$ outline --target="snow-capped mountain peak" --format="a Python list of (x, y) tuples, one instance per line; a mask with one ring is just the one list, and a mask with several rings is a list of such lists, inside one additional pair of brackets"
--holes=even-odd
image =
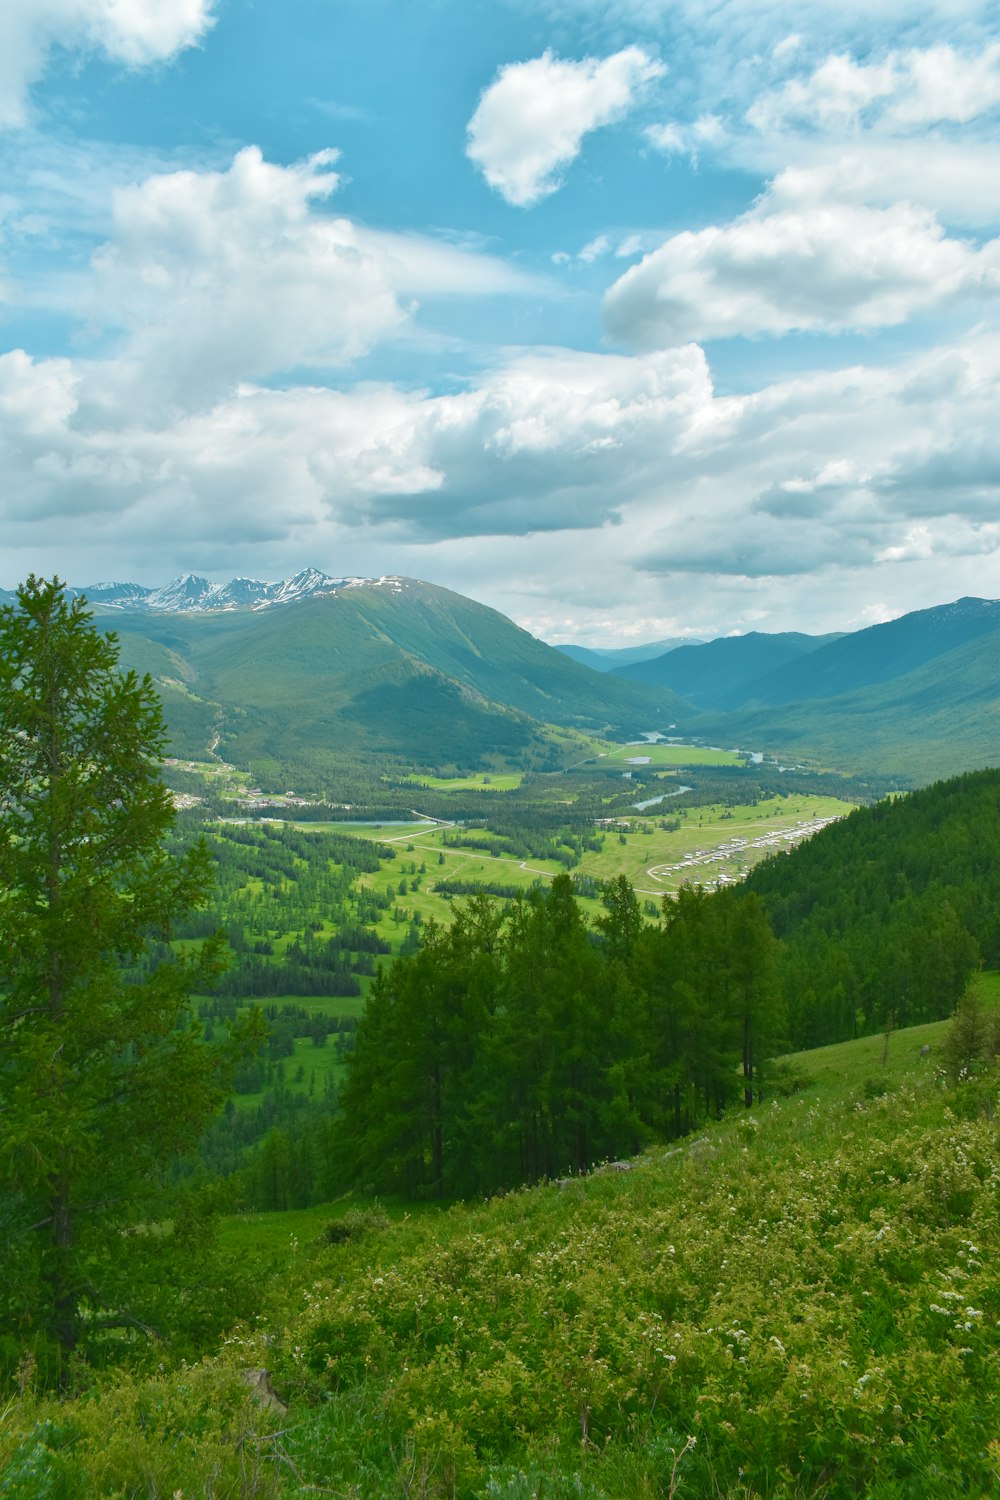
[(242, 609), (261, 609), (298, 602), (308, 598), (336, 592), (345, 587), (376, 587), (387, 584), (398, 585), (399, 580), (386, 578), (334, 577), (310, 567), (287, 579), (274, 581), (237, 577), (226, 583), (212, 583), (205, 577), (187, 573), (157, 588), (149, 588), (131, 583), (103, 583), (71, 592), (84, 594), (90, 602), (106, 607), (122, 609), (138, 609), (156, 613), (216, 611)]

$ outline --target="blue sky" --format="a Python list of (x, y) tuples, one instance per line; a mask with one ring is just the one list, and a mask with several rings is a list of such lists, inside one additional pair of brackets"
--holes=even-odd
[(993, 6), (968, 0), (933, 5), (725, 0), (426, 0), (0, 0), (0, 586), (36, 571), (83, 584), (116, 577), (156, 585), (181, 572), (282, 577), (311, 564), (336, 575), (404, 573), (442, 583), (496, 606), (544, 638), (601, 644), (746, 630), (854, 628), (962, 595), (1000, 593), (1000, 337), (1000, 29)]

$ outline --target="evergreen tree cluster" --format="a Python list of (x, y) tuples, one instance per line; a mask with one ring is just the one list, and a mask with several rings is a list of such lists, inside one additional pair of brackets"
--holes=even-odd
[(444, 847), (467, 848), (484, 852), (494, 858), (504, 855), (520, 859), (555, 860), (568, 869), (578, 864), (585, 849), (598, 851), (603, 847), (604, 835), (592, 831), (575, 830), (564, 823), (553, 823), (547, 819), (532, 824), (492, 818), (448, 832), (443, 838)]
[(783, 1034), (776, 966), (777, 948), (759, 898), (739, 892), (684, 891), (656, 928), (644, 923), (634, 892), (624, 877), (605, 888), (606, 913), (591, 934), (575, 898), (572, 880), (564, 874), (501, 911), (481, 896), (459, 909), (450, 929), (429, 925), (420, 951), (378, 975), (357, 1034), (335, 1137), (336, 1171), (347, 1181), (414, 1196), (487, 1194), (526, 1182), (583, 1171), (602, 1159), (634, 1152), (652, 1138), (683, 1133), (741, 1093), (748, 1099), (759, 1085), (760, 1067)]
[[(206, 1045), (191, 1012), (189, 991), (210, 984), (218, 968), (217, 946), (210, 941), (177, 954), (167, 946), (183, 914), (204, 905), (211, 877), (207, 850), (196, 845), (179, 854), (167, 847), (175, 809), (158, 773), (166, 741), (162, 715), (150, 678), (119, 673), (117, 640), (95, 632), (81, 600), (66, 601), (61, 584), (31, 578), (17, 591), (17, 604), (0, 608), (0, 1262), (0, 1365), (27, 1349), (43, 1374), (66, 1379), (70, 1354), (148, 1328), (167, 1276), (148, 1262), (150, 1237), (137, 1231), (163, 1213), (165, 1171), (178, 1154), (191, 1149), (230, 1088), (232, 1069), (257, 1036), (253, 1020), (233, 1025), (224, 1044)], [(159, 962), (148, 963), (152, 944), (160, 944)]]

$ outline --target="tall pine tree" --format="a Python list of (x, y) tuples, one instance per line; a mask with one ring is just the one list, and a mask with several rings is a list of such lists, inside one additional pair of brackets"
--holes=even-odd
[(175, 811), (158, 772), (165, 741), (161, 710), (150, 680), (117, 671), (117, 642), (95, 630), (82, 600), (67, 601), (60, 583), (28, 578), (15, 605), (0, 609), (0, 1242), (5, 1273), (0, 1299), (0, 1332), (10, 1354), (18, 1345), (65, 1367), (64, 1356), (106, 1327), (143, 1323), (123, 1275), (129, 1230), (152, 1211), (150, 1194), (159, 1170), (176, 1152), (192, 1145), (223, 1094), (222, 1054), (202, 1043), (186, 999), (216, 965), (212, 946), (139, 972), (146, 940), (170, 938), (172, 919), (204, 901), (211, 880), (204, 849), (174, 855), (164, 845)]

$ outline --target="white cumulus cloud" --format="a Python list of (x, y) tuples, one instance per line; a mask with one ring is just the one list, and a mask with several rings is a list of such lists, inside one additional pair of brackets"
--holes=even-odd
[(15, 127), (26, 123), (30, 88), (43, 74), (54, 46), (72, 51), (97, 52), (133, 68), (163, 61), (197, 42), (212, 25), (213, 0), (8, 0), (0, 6), (0, 126)]
[(247, 147), (223, 170), (157, 172), (113, 194), (113, 237), (93, 255), (89, 311), (92, 325), (117, 331), (122, 345), (107, 382), (142, 390), (152, 405), (189, 406), (217, 399), (245, 381), (258, 381), (303, 367), (328, 370), (343, 367), (368, 352), (377, 341), (404, 330), (413, 316), (413, 297), (479, 296), (523, 291), (533, 280), (495, 258), (423, 236), (374, 230), (322, 210), (338, 184), (334, 152), (324, 151), (288, 167), (267, 162), (257, 147)]
[(329, 169), (336, 153), (322, 152), (289, 168), (268, 163), (255, 146), (240, 151), (227, 171), (182, 171), (155, 175), (114, 195), (114, 239), (95, 254), (94, 316), (127, 331), (124, 378), (134, 380), (137, 366), (155, 399), (205, 396), (236, 383), (305, 363), (332, 365), (346, 362), (368, 349), (376, 337), (404, 319), (381, 256), (364, 248), (351, 221), (315, 214), (312, 205), (335, 190), (339, 178)]
[(848, 52), (829, 56), (806, 78), (790, 79), (777, 89), (763, 94), (751, 107), (746, 118), (758, 129), (768, 130), (793, 124), (826, 128), (867, 123), (891, 130), (907, 130), (938, 123), (966, 123), (995, 110), (1000, 104), (1000, 44), (993, 43), (976, 52), (961, 52), (946, 44), (889, 53), (881, 61), (858, 63)]
[(631, 46), (603, 59), (561, 60), (547, 50), (541, 57), (502, 68), (494, 82), (484, 91), (468, 127), (467, 155), (482, 171), (488, 183), (513, 205), (528, 206), (558, 190), (561, 170), (577, 157), (586, 134), (621, 119), (632, 107), (642, 87), (666, 73), (664, 66), (639, 47)]
[(994, 294), (1000, 290), (1000, 240), (979, 249), (946, 235), (930, 211), (903, 202), (884, 209), (834, 201), (788, 206), (778, 199), (767, 198), (733, 223), (675, 235), (618, 279), (605, 296), (605, 315), (609, 332), (616, 338), (647, 348), (698, 339), (738, 335), (781, 334), (794, 330), (834, 331), (898, 325), (916, 314), (965, 295)]

